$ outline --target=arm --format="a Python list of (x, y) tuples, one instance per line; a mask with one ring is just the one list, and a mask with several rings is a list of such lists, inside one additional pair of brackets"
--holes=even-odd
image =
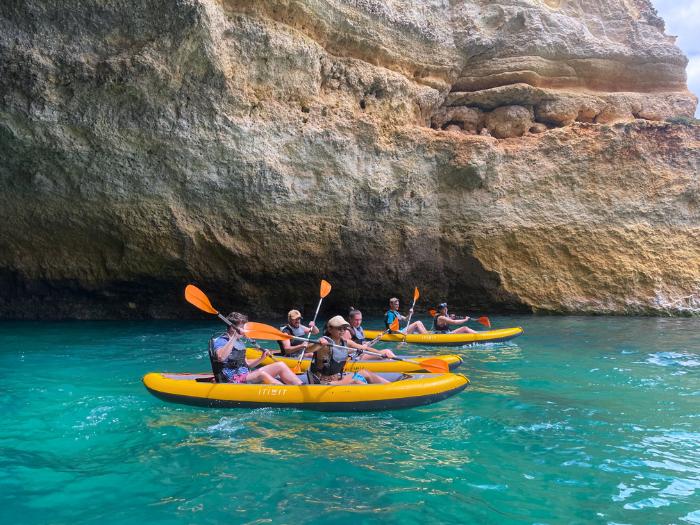
[(215, 348), (216, 353), (217, 357), (220, 362), (224, 362), (228, 357), (232, 351), (235, 340), (231, 337), (224, 345), (219, 347), (220, 348)]
[(453, 319), (449, 317), (445, 316), (439, 316), (438, 321), (442, 320), (442, 323), (450, 325), (458, 325), (463, 324), (468, 321), (469, 321), (470, 317), (466, 317), (462, 319)]
[(390, 350), (386, 349), (382, 350), (377, 350), (367, 346), (363, 345), (365, 350), (371, 350), (374, 352), (381, 354), (380, 356), (367, 353), (362, 354), (359, 359), (362, 360), (376, 360), (386, 358), (394, 358), (395, 354)]
[(265, 358), (271, 355), (271, 352), (267, 349), (261, 349), (262, 353), (260, 357), (256, 359), (248, 359), (247, 356), (245, 360), (249, 369), (252, 369), (259, 365)]
[(370, 346), (366, 344), (360, 345), (353, 341), (349, 335), (349, 331), (345, 333), (347, 334), (344, 339), (345, 346), (352, 349), (364, 351), (365, 350), (371, 350), (374, 352), (382, 354), (379, 356), (367, 353), (362, 353), (359, 357), (360, 360), (373, 360), (385, 358), (391, 358), (395, 357), (394, 353), (390, 350), (375, 350)]
[(310, 335), (315, 335), (319, 333), (319, 329), (318, 329), (313, 321), (310, 321), (308, 329), (306, 326), (305, 329), (307, 334)]
[(298, 345), (291, 345), (290, 340), (282, 340), (281, 343), (283, 350), (284, 355), (289, 355), (301, 349), (306, 349), (308, 343), (304, 341), (304, 342)]

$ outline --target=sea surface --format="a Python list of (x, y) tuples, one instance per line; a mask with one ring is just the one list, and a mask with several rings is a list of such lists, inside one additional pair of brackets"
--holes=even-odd
[[(530, 524), (700, 524), (700, 319), (506, 316), (491, 318), (495, 328), (523, 325), (526, 334), (505, 344), (448, 349), (465, 357), (461, 370), (473, 382), (463, 393), (434, 405), (398, 411), (355, 414), (276, 409), (205, 409), (166, 403), (147, 393), (140, 380), (147, 371), (207, 372), (206, 339), (221, 327), (213, 322), (128, 322), (0, 323), (0, 524), (146, 523), (150, 525), (202, 523), (427, 524), (431, 523)], [(440, 349), (408, 346), (408, 353), (439, 353)], [(365, 320), (368, 327), (379, 327), (379, 318)]]

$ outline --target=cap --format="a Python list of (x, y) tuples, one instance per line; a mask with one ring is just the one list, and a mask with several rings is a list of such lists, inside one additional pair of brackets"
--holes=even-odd
[(288, 312), (288, 320), (300, 319), (302, 316), (300, 312), (298, 310), (294, 309)]
[(340, 315), (338, 315), (328, 320), (327, 325), (330, 327), (339, 328), (344, 326), (349, 328), (350, 324)]

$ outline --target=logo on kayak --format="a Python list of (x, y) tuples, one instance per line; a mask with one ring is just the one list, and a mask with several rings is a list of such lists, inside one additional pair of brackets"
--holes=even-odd
[(281, 388), (259, 388), (258, 393), (259, 396), (275, 397), (280, 396), (285, 396), (288, 392), (288, 390)]

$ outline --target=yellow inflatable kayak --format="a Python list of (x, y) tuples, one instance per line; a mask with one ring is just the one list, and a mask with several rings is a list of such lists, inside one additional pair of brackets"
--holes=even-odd
[[(384, 372), (413, 373), (427, 372), (428, 371), (412, 363), (404, 361), (397, 361), (385, 359), (379, 359), (375, 360), (349, 361), (344, 369), (349, 372), (359, 371), (360, 369), (364, 369), (374, 372)], [(438, 359), (444, 361), (448, 366), (450, 370), (454, 370), (462, 364), (462, 357), (452, 354), (447, 355), (433, 356), (429, 357), (425, 356), (396, 356), (419, 362), (419, 363), (427, 359), (433, 360)], [(291, 368), (295, 366), (298, 359), (294, 358), (275, 356), (275, 360), (284, 362)], [(246, 357), (250, 359), (256, 359), (260, 357), (261, 352), (249, 347), (246, 351)], [(311, 359), (302, 359), (302, 371), (306, 371), (310, 365)], [(261, 364), (266, 365), (274, 362), (271, 358), (267, 357)]]
[[(324, 385), (278, 385), (215, 383), (211, 374), (185, 374), (149, 373), (143, 377), (144, 384), (151, 393), (165, 401), (208, 407), (234, 407), (247, 408), (270, 407), (306, 409), (324, 411), (372, 411), (405, 408), (430, 404), (445, 399), (462, 391), (470, 381), (462, 374), (381, 374), (392, 382), (384, 384), (328, 386)], [(306, 374), (299, 376), (305, 378)]]
[[(425, 345), (459, 346), (468, 344), (491, 343), (502, 342), (515, 338), (523, 333), (523, 328), (519, 327), (513, 328), (509, 328), (485, 331), (472, 334), (467, 333), (453, 334), (452, 333), (446, 334), (433, 333), (425, 334), (410, 334), (406, 336), (402, 334), (386, 334), (381, 337), (381, 341), (386, 342), (403, 342), (405, 337), (405, 343), (411, 343)], [(380, 335), (381, 331), (371, 330), (365, 330), (365, 338), (372, 339)]]

